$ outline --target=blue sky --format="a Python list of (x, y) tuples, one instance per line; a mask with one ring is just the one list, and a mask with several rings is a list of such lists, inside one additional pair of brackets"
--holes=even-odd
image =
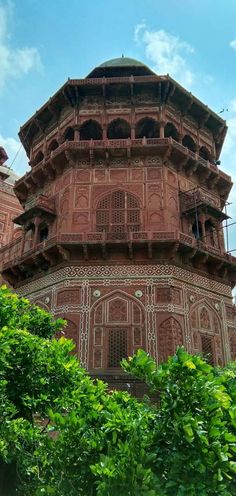
[[(65, 81), (68, 77), (77, 78), (86, 76), (92, 68), (109, 59), (124, 55), (136, 58), (144, 62), (159, 74), (168, 73), (215, 111), (229, 109), (221, 114), (227, 121), (229, 129), (221, 157), (221, 168), (230, 174), (236, 183), (236, 6), (235, 0), (141, 0), (69, 0), (20, 0), (10, 1), (0, 0), (0, 143), (8, 151), (10, 165), (19, 148), (18, 135), (19, 128)], [(22, 174), (26, 169), (27, 161), (22, 149), (13, 163), (17, 173)], [(236, 186), (232, 191), (230, 199), (233, 203), (230, 213), (236, 220)], [(236, 226), (231, 228), (230, 234), (231, 248), (236, 248)]]

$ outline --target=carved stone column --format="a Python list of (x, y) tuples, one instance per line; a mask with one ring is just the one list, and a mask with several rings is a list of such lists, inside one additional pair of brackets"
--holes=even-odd
[(163, 122), (160, 122), (160, 138), (164, 138), (165, 137), (164, 134), (165, 122), (161, 121)]
[(79, 141), (80, 139), (80, 128), (78, 125), (74, 127), (74, 141)]
[(25, 243), (26, 230), (25, 227), (23, 227), (22, 232), (22, 236), (20, 250), (20, 256), (24, 253)]
[(135, 128), (134, 124), (131, 128), (131, 138), (132, 140), (135, 139)]
[(106, 140), (107, 138), (107, 128), (106, 124), (103, 124), (102, 131), (103, 129), (103, 140)]
[(34, 221), (35, 228), (33, 240), (33, 248), (34, 250), (36, 246), (38, 241), (38, 237), (39, 227), (41, 220), (39, 217), (36, 217)]

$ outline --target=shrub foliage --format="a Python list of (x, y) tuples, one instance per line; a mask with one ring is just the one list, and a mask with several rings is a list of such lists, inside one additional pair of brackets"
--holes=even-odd
[(125, 371), (146, 382), (152, 392), (158, 393), (158, 404), (152, 404), (147, 400), (140, 402), (125, 392), (110, 392), (102, 381), (93, 381), (72, 354), (73, 342), (62, 337), (54, 340), (53, 335), (62, 329), (64, 322), (60, 320), (55, 321), (48, 313), (10, 292), (6, 287), (1, 287), (0, 293), (0, 495), (41, 496), (47, 495), (66, 496), (205, 496), (209, 495), (230, 496), (236, 495), (236, 364), (221, 369), (212, 367), (201, 356), (191, 356), (182, 348), (178, 349), (175, 356), (159, 366), (141, 349), (135, 356), (123, 361), (122, 366)]

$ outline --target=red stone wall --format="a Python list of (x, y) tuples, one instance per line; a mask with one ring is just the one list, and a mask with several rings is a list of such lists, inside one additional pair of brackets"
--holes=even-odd
[[(13, 220), (22, 210), (21, 206), (13, 191), (13, 186), (0, 179), (0, 250), (3, 245), (8, 243), (15, 238), (20, 235), (20, 229), (14, 228)], [(5, 283), (0, 274), (0, 285)], [(1, 259), (1, 252), (0, 257)]]
[[(51, 311), (57, 316), (62, 316), (68, 320), (68, 327), (64, 333), (75, 340), (77, 354), (82, 363), (92, 372), (107, 373), (109, 360), (114, 363), (119, 357), (119, 348), (129, 356), (139, 347), (143, 347), (160, 362), (173, 354), (177, 346), (182, 345), (191, 353), (203, 352), (211, 355), (212, 362), (221, 365), (236, 357), (236, 330), (234, 312), (231, 302), (231, 292), (230, 287), (189, 271), (169, 265), (121, 265), (113, 266), (109, 265), (100, 266), (70, 265), (44, 277), (43, 282), (46, 289), (42, 289), (42, 278), (31, 282), (21, 288), (20, 292), (31, 297), (36, 303)], [(130, 337), (127, 343), (122, 342), (122, 334), (119, 342), (113, 339), (111, 331), (117, 327)]]

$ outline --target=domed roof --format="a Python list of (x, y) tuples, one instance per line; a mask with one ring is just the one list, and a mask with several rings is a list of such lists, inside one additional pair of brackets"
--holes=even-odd
[(123, 57), (108, 60), (98, 66), (101, 67), (122, 67), (126, 66), (131, 67), (145, 67), (145, 65), (141, 62), (134, 59), (122, 56)]
[(110, 77), (129, 76), (134, 75), (132, 76), (145, 75), (153, 75), (154, 73), (146, 65), (141, 62), (134, 59), (122, 56), (122, 57), (111, 59), (102, 63), (97, 67), (95, 67), (87, 77), (88, 78)]

